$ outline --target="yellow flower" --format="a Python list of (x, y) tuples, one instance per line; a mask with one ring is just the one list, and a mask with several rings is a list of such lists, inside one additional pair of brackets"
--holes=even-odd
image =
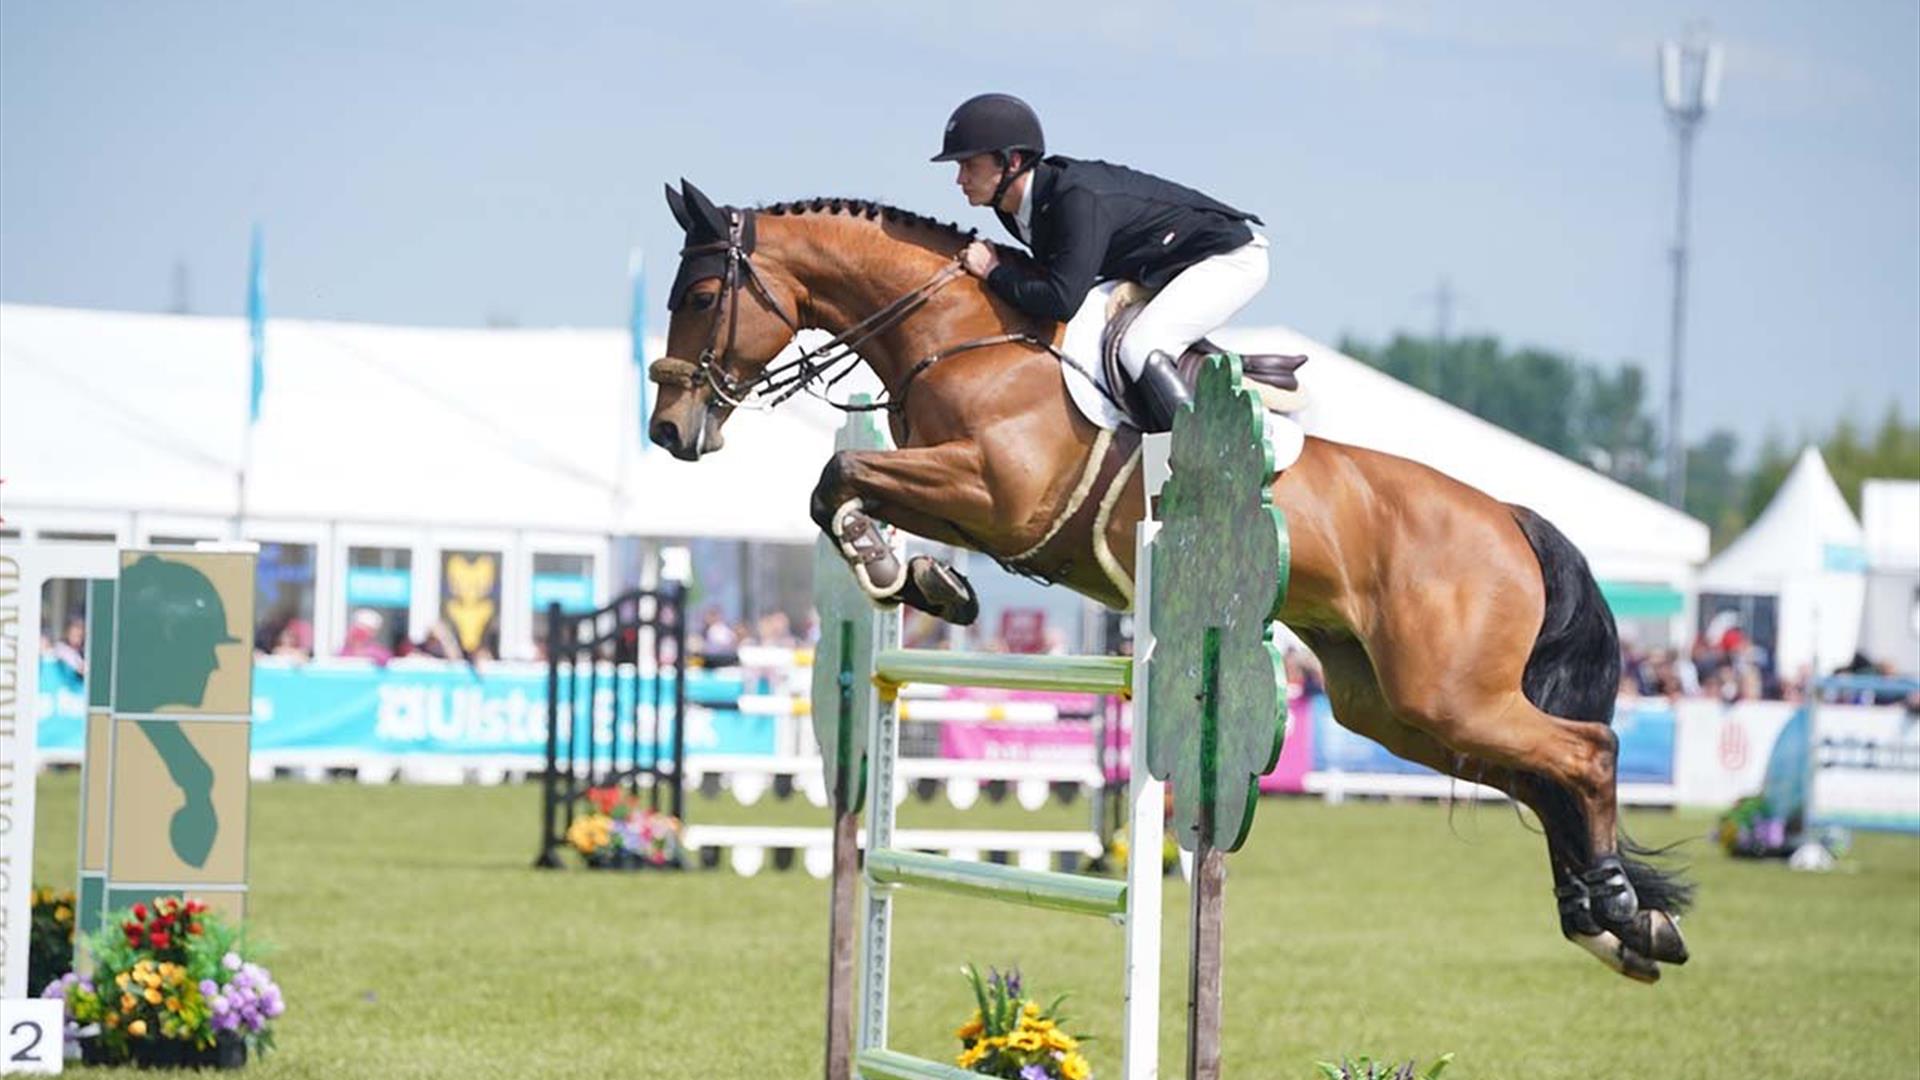
[(173, 996), (168, 996), (164, 1002), (164, 1007), (171, 1012), (178, 1012), (180, 1009), (180, 1002), (178, 998)]
[(1007, 1041), (1008, 1048), (1017, 1051), (1037, 1051), (1043, 1048), (1043, 1039), (1038, 1033), (1031, 1031), (1021, 1031), (1010, 1036)]
[(980, 1034), (984, 1029), (983, 1019), (981, 1014), (977, 1009), (969, 1020), (953, 1033), (961, 1039), (970, 1039)]
[(148, 987), (143, 994), (144, 999), (151, 1004), (160, 1004), (163, 999), (161, 992), (157, 989), (152, 987)]
[(966, 1049), (956, 1057), (956, 1064), (963, 1069), (970, 1068), (987, 1056), (989, 1049), (985, 1041), (981, 1041)]
[(133, 1009), (137, 1003), (135, 998), (131, 994), (122, 993), (120, 1000), (120, 1008), (124, 1011), (129, 1011)]
[(128, 1024), (127, 1029), (128, 1033), (136, 1037), (144, 1037), (147, 1031), (147, 1026), (145, 1020), (135, 1020)]
[(66, 922), (71, 920), (72, 916), (71, 909), (64, 905), (56, 907), (55, 914), (56, 920), (60, 922)]
[(115, 984), (123, 990), (127, 988), (130, 980), (129, 974), (125, 972), (121, 972), (115, 976)]
[(1085, 1057), (1078, 1053), (1068, 1053), (1060, 1061), (1060, 1069), (1062, 1080), (1088, 1080), (1091, 1076), (1091, 1068)]
[(105, 1023), (108, 1028), (114, 1028), (118, 1027), (120, 1019), (119, 1013), (109, 1011), (105, 1017)]
[(1044, 1033), (1043, 1038), (1047, 1049), (1051, 1050), (1070, 1051), (1075, 1050), (1078, 1044), (1076, 1039), (1063, 1031), (1056, 1029), (1049, 1029)]

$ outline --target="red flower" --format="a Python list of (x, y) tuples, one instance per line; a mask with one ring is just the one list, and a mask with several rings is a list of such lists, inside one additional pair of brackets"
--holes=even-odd
[(188, 929), (189, 934), (194, 935), (199, 935), (203, 933), (203, 924), (196, 922), (189, 924)]
[(167, 949), (171, 941), (170, 935), (166, 931), (155, 929), (148, 935), (152, 947), (157, 950)]
[(186, 906), (189, 914), (198, 914), (207, 910), (207, 906), (204, 902), (197, 900), (189, 900)]
[(148, 918), (148, 909), (144, 903), (137, 903), (132, 907), (132, 912), (136, 920), (143, 922)]
[(138, 948), (140, 940), (140, 931), (136, 928), (126, 928), (125, 933), (129, 947)]
[(588, 789), (587, 796), (592, 805), (602, 814), (611, 814), (620, 797), (620, 793), (618, 787), (601, 787)]

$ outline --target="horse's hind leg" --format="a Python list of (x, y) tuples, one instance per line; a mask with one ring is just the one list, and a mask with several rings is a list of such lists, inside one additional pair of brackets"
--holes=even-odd
[(1574, 875), (1579, 867), (1561, 839), (1583, 827), (1577, 814), (1569, 816), (1566, 796), (1537, 778), (1455, 753), (1428, 732), (1415, 727), (1396, 716), (1377, 680), (1367, 653), (1357, 642), (1308, 633), (1304, 636), (1320, 660), (1335, 718), (1344, 726), (1381, 744), (1395, 755), (1455, 777), (1494, 788), (1530, 806), (1545, 828), (1563, 935), (1618, 972), (1639, 981), (1652, 982), (1659, 977), (1658, 965), (1595, 923), (1589, 907), (1587, 891)]
[(1652, 868), (1626, 862), (1619, 848), (1615, 789), (1617, 740), (1609, 726), (1551, 716), (1534, 707), (1517, 689), (1496, 701), (1474, 704), (1471, 694), (1448, 699), (1443, 682), (1395, 708), (1397, 714), (1432, 734), (1453, 753), (1502, 767), (1514, 776), (1513, 793), (1537, 810), (1551, 838), (1564, 932), (1623, 973), (1646, 982), (1658, 977), (1651, 961), (1685, 962), (1688, 955), (1672, 914), (1653, 903), (1643, 908), (1634, 881), (1661, 891), (1648, 898), (1659, 903), (1672, 884)]

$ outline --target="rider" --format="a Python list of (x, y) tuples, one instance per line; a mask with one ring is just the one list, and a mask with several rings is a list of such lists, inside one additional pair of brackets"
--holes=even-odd
[(1088, 296), (1098, 281), (1125, 280), (1159, 291), (1135, 320), (1121, 344), (1121, 361), (1142, 389), (1154, 430), (1167, 430), (1175, 410), (1191, 398), (1175, 371), (1175, 361), (1192, 343), (1222, 326), (1263, 288), (1269, 275), (1268, 241), (1248, 224), (1264, 224), (1259, 218), (1180, 185), (1123, 166), (1046, 154), (1039, 117), (1022, 99), (1006, 94), (988, 93), (961, 103), (946, 125), (942, 152), (930, 160), (959, 163), (956, 181), (972, 206), (991, 205), (1004, 226), (1032, 251), (1036, 266), (1028, 272), (1000, 260), (994, 246), (976, 239), (962, 254), (963, 266), (1005, 300), (1032, 315), (1063, 322), (1081, 317), (1104, 320), (1104, 296)]

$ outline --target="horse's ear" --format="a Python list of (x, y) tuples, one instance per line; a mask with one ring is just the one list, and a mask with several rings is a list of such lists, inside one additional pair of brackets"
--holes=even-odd
[(693, 224), (693, 220), (689, 213), (685, 199), (670, 183), (664, 186), (666, 199), (673, 216), (683, 231), (691, 231)]
[(699, 189), (683, 178), (682, 189), (688, 208), (698, 224), (717, 239), (725, 239), (730, 231), (727, 215)]

